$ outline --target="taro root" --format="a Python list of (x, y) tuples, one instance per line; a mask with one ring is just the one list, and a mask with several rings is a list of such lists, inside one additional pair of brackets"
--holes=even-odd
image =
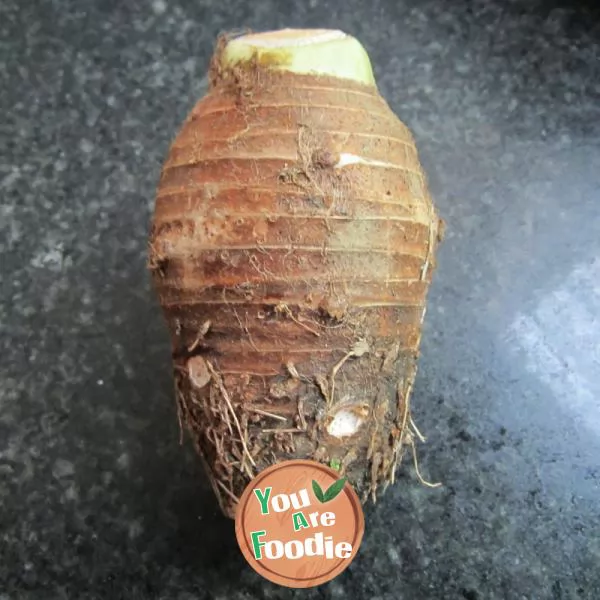
[(150, 269), (171, 334), (179, 418), (203, 460), (223, 513), (233, 518), (238, 498), (253, 475), (275, 462), (296, 458), (317, 460), (338, 468), (365, 500), (392, 481), (406, 447), (414, 451), (414, 438), (421, 436), (411, 418), (409, 400), (415, 376), (428, 287), (442, 228), (429, 194), (412, 135), (379, 94), (365, 50), (354, 38), (333, 30), (284, 30), (220, 40), (211, 62), (209, 93), (196, 104), (172, 145), (161, 174), (150, 241)]

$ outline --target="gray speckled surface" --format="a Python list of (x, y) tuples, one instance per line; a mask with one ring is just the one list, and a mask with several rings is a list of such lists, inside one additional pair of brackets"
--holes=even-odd
[[(592, 2), (389, 0), (299, 3), (161, 0), (31, 1), (6, 0), (0, 4), (0, 255), (1, 267), (0, 360), (0, 599), (109, 598), (145, 599), (362, 598), (369, 599), (600, 599), (600, 18)], [(335, 581), (311, 591), (284, 590), (263, 581), (246, 565), (237, 548), (231, 523), (218, 516), (212, 495), (189, 445), (179, 448), (167, 334), (145, 270), (146, 235), (160, 166), (171, 138), (201, 92), (203, 75), (216, 33), (241, 26), (263, 29), (284, 26), (332, 26), (355, 33), (370, 50), (383, 94), (415, 134), (437, 203), (449, 226), (430, 302), (414, 404), (418, 424), (430, 437), (420, 454), (423, 470), (446, 485), (434, 491), (419, 486), (409, 468), (376, 508), (368, 508), (365, 541), (353, 565)]]

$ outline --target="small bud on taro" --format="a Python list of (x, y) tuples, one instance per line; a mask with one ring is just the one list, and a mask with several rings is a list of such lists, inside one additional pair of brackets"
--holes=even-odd
[(177, 396), (181, 419), (201, 454), (223, 513), (234, 517), (238, 497), (252, 477), (275, 461), (296, 458), (328, 462), (334, 458), (361, 496), (375, 498), (378, 486), (392, 482), (405, 445), (421, 437), (410, 415), (410, 395), (414, 381), (424, 308), (443, 228), (429, 194), (412, 135), (378, 93), (367, 53), (357, 40), (341, 32), (326, 30), (284, 30), (220, 40), (211, 64), (209, 93), (197, 103), (170, 148), (158, 187), (148, 262), (165, 316), (171, 327)]
[(341, 409), (333, 416), (327, 428), (328, 433), (332, 436), (340, 438), (355, 435), (364, 422), (364, 421), (359, 415), (348, 409)]
[(188, 373), (189, 379), (195, 388), (203, 388), (210, 382), (211, 376), (205, 360), (200, 355), (189, 359), (187, 363)]

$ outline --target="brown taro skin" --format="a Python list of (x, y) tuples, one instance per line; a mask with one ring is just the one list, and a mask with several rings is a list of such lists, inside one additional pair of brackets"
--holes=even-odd
[(179, 420), (191, 435), (224, 514), (234, 517), (237, 500), (252, 477), (275, 462), (296, 458), (311, 459), (336, 466), (365, 499), (390, 482), (405, 448), (414, 443), (410, 427), (409, 398), (415, 376), (427, 292), (441, 230), (411, 134), (373, 87), (334, 77), (276, 72), (256, 63), (226, 71), (213, 68), (210, 92), (196, 104), (171, 147), (159, 181), (150, 245), (150, 267), (171, 336)]

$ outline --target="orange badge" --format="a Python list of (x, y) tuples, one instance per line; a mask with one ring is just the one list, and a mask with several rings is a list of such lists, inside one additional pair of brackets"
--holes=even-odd
[(364, 534), (364, 517), (359, 499), (349, 483), (334, 470), (316, 462), (305, 460), (293, 460), (274, 465), (261, 472), (245, 489), (236, 511), (236, 534), (239, 545), (247, 561), (261, 575), (272, 582), (289, 587), (306, 588), (322, 584), (334, 578), (346, 568), (355, 557)]

